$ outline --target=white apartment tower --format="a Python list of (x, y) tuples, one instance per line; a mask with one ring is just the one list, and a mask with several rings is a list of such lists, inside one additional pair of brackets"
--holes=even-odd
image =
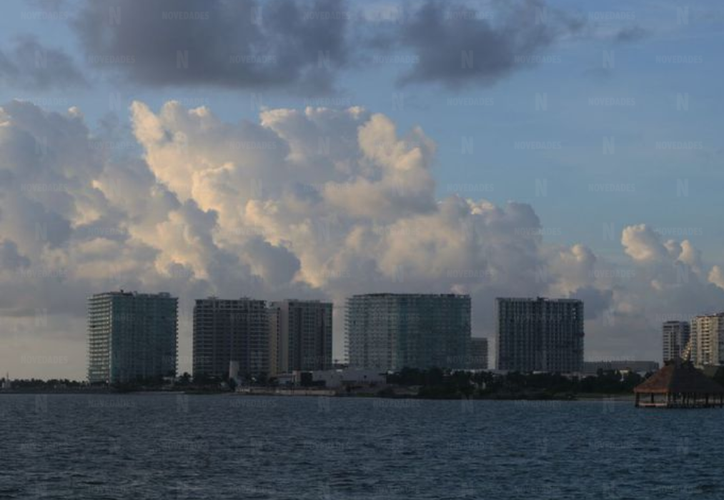
[(695, 317), (692, 321), (691, 326), (691, 337), (692, 341), (691, 356), (692, 360), (696, 366), (701, 367), (708, 365), (720, 365), (724, 364), (724, 312), (712, 315), (704, 315)]
[(664, 363), (670, 360), (679, 358), (683, 358), (684, 352), (689, 341), (691, 328), (689, 322), (685, 321), (667, 321), (662, 325), (663, 345), (663, 359)]

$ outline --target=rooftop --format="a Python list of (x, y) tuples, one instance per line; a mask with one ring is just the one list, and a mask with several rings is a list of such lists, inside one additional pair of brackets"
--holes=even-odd
[(700, 371), (696, 369), (690, 361), (683, 361), (677, 360), (667, 362), (667, 364), (634, 389), (634, 393), (657, 394), (724, 394), (724, 388), (716, 382), (705, 375)]
[(504, 301), (527, 302), (554, 302), (577, 303), (583, 303), (580, 299), (567, 298), (563, 298), (529, 297), (497, 297), (495, 301)]
[(153, 293), (133, 291), (125, 291), (121, 289), (117, 291), (104, 292), (93, 294), (92, 297), (109, 296), (139, 297), (152, 297), (171, 298), (171, 294), (168, 292), (163, 292)]
[(358, 297), (456, 297), (469, 298), (469, 295), (465, 294), (446, 293), (438, 294), (431, 293), (427, 294), (423, 293), (392, 293), (382, 292), (379, 293), (356, 294), (352, 296), (353, 298)]

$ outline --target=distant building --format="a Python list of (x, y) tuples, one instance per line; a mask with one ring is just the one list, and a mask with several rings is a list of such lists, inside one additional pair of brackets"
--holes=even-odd
[(659, 368), (659, 363), (654, 361), (620, 360), (622, 361), (588, 361), (583, 363), (583, 373), (586, 375), (596, 375), (599, 370), (608, 371), (629, 371), (639, 373), (647, 373), (656, 372)]
[(664, 362), (678, 358), (683, 358), (684, 351), (689, 340), (691, 328), (689, 322), (685, 321), (667, 321), (662, 325), (663, 347), (663, 360)]
[(488, 339), (483, 337), (473, 337), (470, 342), (469, 355), (469, 360), (468, 369), (479, 369), (484, 370), (488, 369)]
[(358, 386), (381, 385), (386, 384), (386, 374), (373, 370), (337, 369), (332, 369), (328, 370), (323, 370), (307, 372), (301, 371), (294, 371), (290, 373), (280, 374), (278, 380), (279, 384), (283, 386), (299, 386), (304, 384), (305, 377), (313, 385), (322, 386), (326, 388), (335, 389), (347, 386)]
[[(196, 300), (193, 321), (193, 368), (194, 376), (204, 376), (223, 377), (230, 372), (230, 367), (238, 372), (239, 376), (257, 376), (269, 374), (269, 328), (268, 315), (265, 301), (246, 298), (228, 300), (211, 297)], [(239, 363), (231, 365), (231, 361)]]
[(467, 365), (471, 330), (471, 304), (469, 295), (403, 294), (380, 293), (352, 296), (347, 300), (346, 319), (346, 331), (349, 348), (349, 363), (351, 368), (384, 371), (397, 371), (405, 367), (424, 369), (433, 367), (462, 368)]
[(177, 321), (178, 299), (167, 293), (151, 294), (132, 292), (121, 291), (97, 294), (88, 299), (88, 380), (92, 383), (124, 383), (144, 379), (160, 379), (164, 377), (175, 377), (177, 360)]
[(326, 388), (337, 388), (352, 385), (381, 385), (386, 384), (386, 374), (378, 372), (374, 370), (363, 370), (346, 369), (342, 370), (334, 370), (312, 371), (312, 381), (323, 383)]
[(497, 368), (501, 370), (527, 372), (539, 371), (567, 373), (580, 372), (583, 365), (584, 327), (584, 310), (582, 301), (574, 299), (549, 299), (540, 298), (497, 298)]
[(720, 365), (724, 364), (724, 312), (719, 314), (696, 316), (691, 323), (691, 359), (697, 367), (702, 367), (708, 365)]
[(304, 371), (326, 370), (332, 367), (332, 319), (333, 304), (317, 301), (286, 300), (279, 302), (273, 302), (269, 307), (269, 334), (270, 374), (285, 373), (298, 370)]

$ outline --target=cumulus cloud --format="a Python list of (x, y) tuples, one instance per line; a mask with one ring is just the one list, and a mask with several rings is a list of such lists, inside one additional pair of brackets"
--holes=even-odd
[[(469, 292), (487, 306), (479, 309), (481, 318), (490, 318), (489, 300), (496, 294), (523, 294), (541, 264), (539, 220), (530, 206), (512, 203), (502, 207), (454, 196), (437, 201), (431, 172), (436, 144), (419, 128), (400, 132), (390, 118), (355, 107), (342, 110), (320, 108), (265, 110), (257, 122), (225, 123), (206, 108), (188, 109), (171, 101), (156, 112), (138, 101), (131, 106), (132, 131), (143, 151), (143, 158), (114, 159), (85, 125), (81, 112), (49, 113), (29, 103), (14, 101), (2, 107), (2, 193), (0, 200), (3, 277), (0, 286), (14, 289), (0, 301), (3, 315), (34, 321), (35, 310), (83, 317), (85, 296), (98, 291), (117, 288), (173, 291), (185, 302), (202, 295), (281, 297), (328, 297), (340, 303), (349, 293), (379, 290), (431, 290)], [(65, 332), (71, 341), (83, 344), (83, 331)], [(544, 292), (547, 283), (539, 280), (535, 289)]]
[(56, 88), (63, 89), (86, 86), (87, 82), (71, 57), (59, 49), (47, 47), (31, 36), (21, 36), (12, 41), (10, 46), (0, 50), (0, 82), (6, 86), (30, 90), (47, 90)]
[(89, 62), (94, 68), (112, 70), (134, 82), (155, 86), (186, 86), (201, 85), (231, 88), (269, 88), (285, 86), (308, 93), (330, 92), (335, 72), (347, 64), (346, 17), (343, 3), (339, 0), (318, 0), (314, 2), (300, 2), (296, 0), (275, 0), (269, 3), (252, 0), (157, 0), (149, 2), (97, 2), (88, 0), (73, 23)]
[[(435, 164), (435, 143), (422, 129), (400, 130), (389, 117), (359, 108), (265, 109), (256, 121), (224, 122), (206, 108), (188, 109), (172, 101), (155, 110), (138, 101), (130, 109), (132, 130), (143, 156), (118, 159), (109, 154), (78, 112), (49, 113), (30, 103), (13, 101), (0, 108), (0, 308), (8, 339), (22, 337), (21, 348), (39, 354), (62, 338), (84, 351), (84, 328), (52, 329), (48, 324), (82, 325), (87, 294), (113, 289), (166, 290), (181, 296), (181, 353), (188, 358), (189, 316), (193, 299), (211, 294), (232, 297), (246, 295), (273, 300), (286, 297), (331, 299), (340, 305), (349, 294), (382, 291), (458, 292), (472, 294), (474, 333), (494, 336), (494, 297), (544, 295), (583, 298), (587, 313), (587, 355), (594, 359), (614, 352), (657, 358), (660, 321), (717, 310), (724, 299), (722, 272), (718, 266), (708, 269), (701, 254), (690, 241), (665, 240), (647, 224), (627, 226), (622, 233), (623, 257), (612, 263), (584, 245), (552, 246), (543, 241), (542, 224), (531, 205), (513, 202), (500, 205), (453, 195), (437, 200), (431, 170)], [(4, 351), (1, 362), (21, 371), (16, 351)], [(342, 317), (336, 317), (337, 356), (342, 356)], [(82, 377), (82, 362), (69, 376)]]
[(722, 289), (724, 289), (724, 271), (720, 266), (716, 265), (712, 267), (708, 277), (709, 282), (713, 284)]
[(623, 232), (621, 241), (626, 253), (635, 261), (640, 262), (653, 262), (663, 260), (668, 254), (668, 250), (662, 241), (660, 235), (650, 227), (644, 224), (626, 227)]
[(653, 228), (645, 224), (637, 224), (623, 228), (621, 240), (624, 251), (630, 260), (613, 263), (602, 263), (597, 272), (597, 278), (604, 278), (611, 283), (605, 289), (612, 291), (612, 300), (609, 308), (603, 312), (600, 321), (591, 323), (587, 335), (587, 353), (615, 350), (620, 352), (619, 357), (659, 359), (661, 323), (668, 320), (688, 320), (694, 315), (721, 312), (724, 301), (724, 290), (716, 286), (718, 265), (706, 273), (700, 252), (688, 241), (666, 240)]

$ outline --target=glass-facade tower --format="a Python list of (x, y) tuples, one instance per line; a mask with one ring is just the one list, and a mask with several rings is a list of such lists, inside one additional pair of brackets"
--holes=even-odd
[(97, 294), (90, 297), (88, 301), (88, 380), (92, 383), (124, 383), (138, 381), (160, 380), (164, 377), (175, 377), (177, 362), (177, 321), (178, 299), (167, 293), (151, 294), (119, 291)]
[(469, 296), (452, 294), (396, 294), (383, 293), (351, 296), (347, 301), (345, 323), (349, 352), (350, 367), (388, 371), (397, 371), (403, 368), (465, 368), (468, 363), (468, 350), (471, 334), (471, 302)]

